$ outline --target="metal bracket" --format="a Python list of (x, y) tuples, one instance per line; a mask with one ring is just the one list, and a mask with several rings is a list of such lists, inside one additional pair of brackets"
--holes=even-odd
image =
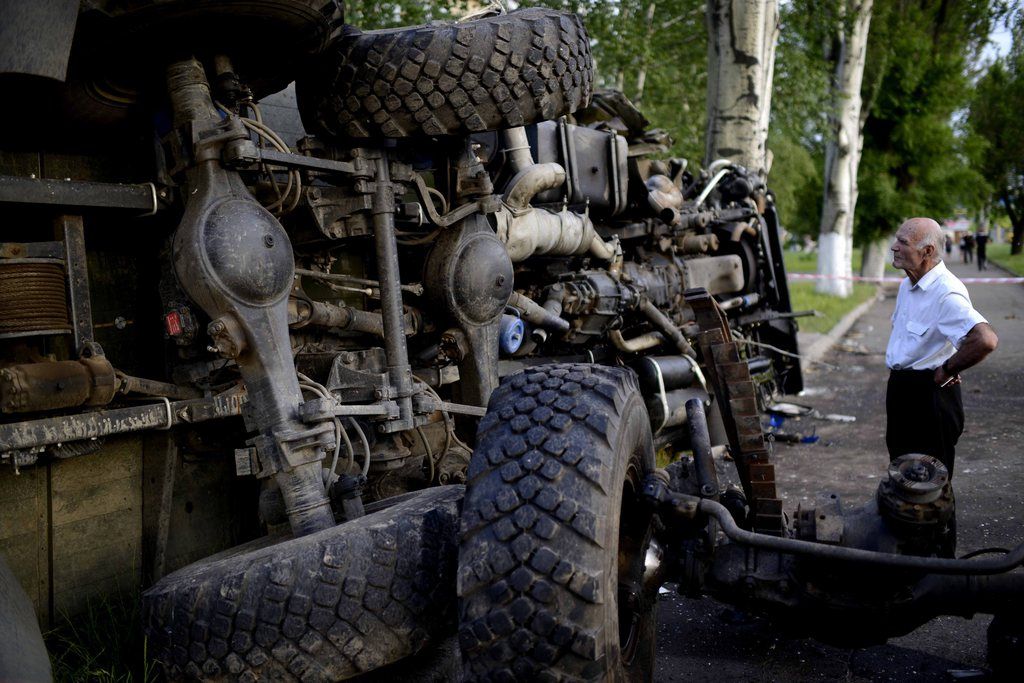
[(62, 180), (0, 175), (0, 203), (47, 205), (81, 209), (90, 208), (137, 210), (143, 215), (153, 215), (161, 208), (154, 183), (125, 184), (84, 181)]
[(413, 403), (415, 412), (420, 413), (432, 413), (437, 411), (474, 416), (475, 417), (482, 417), (487, 414), (485, 407), (454, 403), (443, 401), (438, 401), (433, 397), (429, 395), (420, 394), (413, 397)]
[(262, 149), (257, 152), (264, 163), (290, 168), (328, 173), (357, 174), (357, 168), (354, 163), (331, 160), (290, 153), (284, 153), (276, 150)]
[(299, 418), (305, 423), (316, 423), (336, 417), (377, 417), (390, 418), (399, 416), (397, 403), (389, 401), (366, 405), (343, 404), (336, 401), (323, 398), (307, 400), (299, 406)]

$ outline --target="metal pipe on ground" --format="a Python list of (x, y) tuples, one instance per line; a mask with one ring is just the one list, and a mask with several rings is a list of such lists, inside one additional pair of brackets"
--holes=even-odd
[(739, 544), (777, 552), (840, 562), (857, 562), (870, 565), (940, 574), (950, 574), (971, 576), (1000, 574), (1011, 571), (1024, 563), (1024, 544), (1020, 544), (1007, 553), (996, 558), (972, 559), (967, 560), (901, 555), (811, 542), (788, 538), (777, 537), (745, 530), (738, 526), (727, 508), (711, 499), (697, 499), (691, 496), (681, 496), (694, 502), (696, 511), (710, 516), (719, 523), (723, 532), (731, 540)]

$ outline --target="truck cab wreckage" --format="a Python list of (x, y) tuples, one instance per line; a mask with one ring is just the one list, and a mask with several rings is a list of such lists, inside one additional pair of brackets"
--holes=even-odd
[[(0, 208), (7, 217), (0, 247), (0, 458), (7, 480), (44, 468), (52, 487), (71, 462), (123, 457), (156, 464), (136, 485), (153, 510), (143, 525), (143, 608), (150, 653), (171, 679), (342, 680), (398, 663), (454, 636), (469, 680), (651, 680), (658, 589), (673, 581), (686, 596), (709, 595), (805, 629), (821, 640), (861, 644), (904, 634), (939, 614), (997, 614), (989, 636), (993, 666), (1007, 666), (1020, 654), (1023, 545), (998, 556), (955, 559), (954, 498), (947, 471), (933, 457), (912, 455), (893, 461), (874, 501), (851, 510), (827, 493), (789, 520), (783, 511), (760, 413), (776, 397), (803, 389), (775, 204), (761, 177), (725, 160), (696, 173), (682, 159), (658, 159), (669, 144), (619, 92), (595, 91), (589, 39), (577, 15), (538, 8), (402, 29), (366, 31), (344, 24), (341, 3), (279, 0), (268, 2), (87, 3), (65, 15), (37, 54), (0, 54), (5, 90), (47, 104), (45, 118), (11, 111), (0, 148)], [(305, 134), (288, 143), (265, 118), (259, 101), (294, 80)], [(63, 590), (54, 567), (56, 527), (50, 510), (48, 589), (35, 603), (53, 610)], [(198, 525), (217, 528), (214, 537), (177, 523), (185, 496)], [(722, 480), (712, 453), (727, 449), (736, 475)], [(29, 35), (43, 15), (11, 17)], [(656, 451), (673, 462), (657, 469)]]

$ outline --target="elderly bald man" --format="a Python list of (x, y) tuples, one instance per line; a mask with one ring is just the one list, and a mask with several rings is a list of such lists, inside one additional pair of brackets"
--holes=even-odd
[(934, 456), (944, 463), (952, 478), (956, 443), (963, 430), (964, 418), (960, 385), (960, 373), (976, 365), (997, 348), (998, 338), (992, 327), (973, 306), (965, 285), (945, 267), (941, 257), (945, 237), (939, 225), (930, 218), (912, 218), (901, 224), (891, 248), (893, 266), (905, 271), (907, 277), (901, 282), (892, 319), (893, 326), (886, 353), (886, 363), (890, 370), (886, 401), (887, 417), (886, 441), (891, 459), (909, 453), (921, 453)]

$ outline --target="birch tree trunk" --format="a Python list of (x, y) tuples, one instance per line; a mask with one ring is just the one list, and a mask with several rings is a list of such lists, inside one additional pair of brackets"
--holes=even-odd
[(839, 51), (833, 85), (834, 112), (830, 117), (833, 134), (826, 147), (825, 170), (825, 190), (818, 246), (818, 273), (823, 276), (815, 287), (818, 292), (844, 297), (851, 293), (853, 220), (858, 195), (857, 175), (863, 142), (862, 134), (865, 117), (862, 108), (861, 89), (873, 0), (840, 0), (841, 11), (838, 29)]
[(871, 241), (863, 247), (863, 255), (861, 271), (861, 275), (867, 278), (880, 279), (884, 276), (885, 266), (889, 259), (891, 239), (882, 237)]
[(641, 60), (638, 71), (636, 85), (636, 94), (633, 101), (638, 107), (642, 103), (646, 79), (648, 62), (650, 58), (650, 44), (654, 31), (654, 18), (656, 10), (656, 3), (653, 2), (648, 5), (646, 16), (645, 42), (641, 49)]
[(708, 50), (708, 122), (706, 140), (705, 166), (723, 157), (757, 172), (766, 178), (770, 165), (766, 149), (776, 45), (779, 29), (778, 0), (707, 0), (706, 17), (709, 37)]

